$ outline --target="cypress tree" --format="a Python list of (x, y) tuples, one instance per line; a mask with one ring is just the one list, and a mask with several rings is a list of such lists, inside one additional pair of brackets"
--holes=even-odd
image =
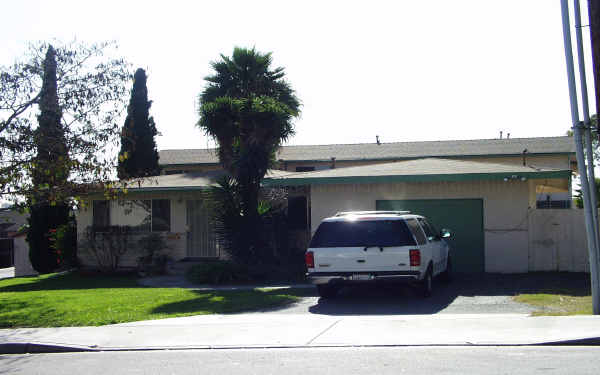
[(58, 267), (58, 257), (51, 245), (51, 231), (68, 222), (69, 216), (69, 207), (65, 202), (55, 198), (58, 194), (57, 187), (66, 185), (70, 169), (70, 163), (64, 129), (61, 121), (62, 117), (62, 112), (59, 104), (57, 90), (57, 67), (55, 50), (49, 45), (43, 65), (43, 82), (39, 100), (38, 128), (34, 131), (34, 139), (37, 150), (37, 154), (31, 169), (31, 176), (36, 192), (29, 201), (30, 213), (28, 234), (29, 254), (32, 265), (38, 272), (43, 273), (50, 272)]
[(149, 116), (149, 112), (152, 102), (148, 100), (147, 88), (146, 84), (147, 78), (145, 71), (139, 67), (134, 75), (134, 79), (130, 102), (128, 106), (128, 113), (121, 134), (121, 150), (120, 150), (117, 170), (119, 179), (123, 179), (135, 177), (154, 176), (159, 175), (158, 154), (157, 148), (154, 137), (158, 134), (153, 117)]

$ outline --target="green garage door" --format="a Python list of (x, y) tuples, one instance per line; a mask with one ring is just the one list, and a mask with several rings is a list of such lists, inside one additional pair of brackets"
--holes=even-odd
[(473, 273), (484, 272), (484, 244), (483, 221), (483, 203), (481, 199), (434, 199), (430, 200), (377, 200), (376, 205), (376, 210), (408, 210), (412, 213), (422, 215), (428, 218), (438, 230), (445, 228), (451, 230), (453, 236), (448, 240), (451, 247), (454, 271), (461, 273)]

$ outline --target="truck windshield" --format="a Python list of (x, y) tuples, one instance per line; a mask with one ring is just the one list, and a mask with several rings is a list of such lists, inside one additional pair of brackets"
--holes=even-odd
[(403, 220), (386, 220), (364, 221), (343, 221), (325, 222), (321, 223), (311, 241), (310, 248), (339, 247), (353, 247), (376, 246), (386, 247), (395, 246), (414, 246), (415, 242), (411, 233), (406, 224)]

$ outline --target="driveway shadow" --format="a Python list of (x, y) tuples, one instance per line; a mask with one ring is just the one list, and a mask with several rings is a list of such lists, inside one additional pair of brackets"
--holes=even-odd
[[(471, 302), (463, 302), (460, 309), (463, 313), (469, 311), (468, 303), (480, 304), (482, 299), (492, 307), (482, 310), (481, 305), (473, 306), (472, 313), (485, 312), (510, 312), (506, 308), (507, 300), (506, 296), (511, 297), (519, 294), (536, 293), (558, 293), (579, 296), (590, 295), (590, 289), (589, 274), (579, 273), (553, 273), (505, 274), (482, 274), (456, 275), (454, 281), (448, 285), (436, 281), (433, 295), (427, 299), (418, 295), (415, 289), (405, 285), (379, 285), (375, 284), (346, 287), (341, 290), (337, 297), (331, 299), (319, 298), (316, 304), (308, 308), (309, 313), (331, 315), (402, 315), (435, 314), (447, 308), (459, 297), (476, 297), (468, 299)], [(494, 310), (494, 304), (503, 309)], [(502, 297), (500, 298), (477, 298), (477, 297)]]
[(428, 298), (424, 298), (418, 294), (416, 290), (407, 285), (364, 285), (342, 288), (336, 297), (331, 299), (319, 298), (318, 303), (308, 308), (310, 313), (330, 315), (386, 315), (409, 314), (434, 314), (446, 308), (457, 296), (455, 287), (451, 285), (441, 285), (437, 284), (433, 295)]

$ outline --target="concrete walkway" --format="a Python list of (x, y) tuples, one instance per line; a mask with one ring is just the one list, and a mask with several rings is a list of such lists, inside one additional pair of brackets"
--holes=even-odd
[(282, 314), (238, 314), (234, 315), (210, 315), (137, 322), (98, 327), (0, 329), (0, 352), (9, 353), (70, 351), (139, 350), (166, 349), (297, 347), (356, 346), (408, 346), (431, 345), (533, 345), (585, 340), (587, 344), (600, 344), (600, 316), (544, 317), (531, 317), (521, 314), (459, 314), (420, 315), (336, 316)]
[(11, 267), (7, 268), (0, 268), (0, 280), (2, 279), (11, 278), (15, 277), (15, 269), (14, 267)]

